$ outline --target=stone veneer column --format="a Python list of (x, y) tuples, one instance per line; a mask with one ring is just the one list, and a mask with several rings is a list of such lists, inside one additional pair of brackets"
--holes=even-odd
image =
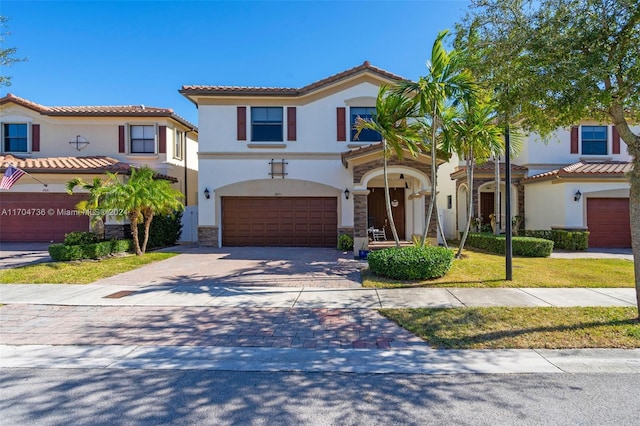
[[(430, 238), (432, 241), (432, 245), (437, 245), (437, 220), (436, 216), (437, 212), (434, 205), (434, 210), (432, 213), (428, 231), (427, 238)], [(425, 195), (425, 220), (426, 218), (426, 213), (428, 213), (429, 206), (431, 199), (431, 195)]]
[(369, 193), (369, 190), (353, 190), (354, 202), (354, 253), (356, 253), (362, 249), (368, 249), (368, 245), (369, 241), (367, 229), (367, 222), (368, 208), (367, 197)]
[(218, 236), (219, 232), (219, 226), (198, 226), (198, 243), (203, 246), (219, 247), (219, 240)]

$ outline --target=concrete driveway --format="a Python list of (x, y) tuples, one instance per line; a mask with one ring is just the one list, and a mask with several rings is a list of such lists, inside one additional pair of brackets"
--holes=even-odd
[(4, 242), (0, 244), (0, 269), (6, 269), (33, 264), (38, 263), (52, 261), (48, 251), (49, 243), (8, 243)]

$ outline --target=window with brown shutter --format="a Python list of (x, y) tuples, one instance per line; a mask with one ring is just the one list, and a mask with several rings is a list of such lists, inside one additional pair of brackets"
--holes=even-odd
[(159, 131), (158, 140), (158, 149), (160, 154), (166, 153), (166, 126), (158, 126), (158, 133)]
[(296, 107), (287, 107), (287, 141), (296, 141), (297, 135), (296, 136), (297, 126), (296, 119), (297, 119), (296, 115), (297, 115)]
[(242, 141), (246, 141), (247, 138), (246, 133), (246, 107), (240, 105), (237, 109), (237, 140)]
[(40, 125), (38, 124), (32, 124), (32, 151), (35, 152), (39, 152), (40, 150)]
[(121, 125), (118, 130), (118, 152), (120, 153), (124, 153), (125, 151), (125, 126)]
[(337, 107), (337, 141), (346, 141), (346, 107)]
[(620, 154), (620, 139), (621, 139), (618, 131), (617, 130), (616, 126), (612, 126), (612, 153), (615, 154)]

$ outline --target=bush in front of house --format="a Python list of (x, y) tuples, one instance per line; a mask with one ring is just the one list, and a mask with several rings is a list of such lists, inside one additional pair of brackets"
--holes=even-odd
[(338, 238), (338, 242), (337, 246), (338, 250), (343, 251), (349, 251), (353, 250), (354, 244), (353, 239), (350, 235), (346, 234), (341, 234)]
[[(512, 239), (512, 253), (514, 256), (531, 257), (547, 257), (551, 255), (554, 245), (553, 241), (547, 239), (530, 237), (514, 237)], [(466, 246), (471, 247), (498, 254), (505, 254), (506, 250), (506, 240), (505, 236), (497, 236), (487, 233), (469, 233), (466, 242)]]
[(86, 259), (97, 259), (105, 257), (115, 253), (127, 252), (133, 250), (133, 244), (132, 240), (111, 240), (88, 244), (84, 244), (68, 245), (63, 243), (57, 244), (53, 244), (49, 246), (49, 253), (52, 259), (56, 261), (66, 261)]
[[(182, 211), (178, 211), (171, 214), (165, 215), (155, 215), (152, 220), (149, 231), (149, 239), (147, 245), (147, 249), (171, 246), (175, 245), (180, 237), (182, 230), (182, 222), (181, 224)], [(138, 234), (141, 241), (144, 236), (144, 224), (138, 224)]]
[(64, 240), (63, 244), (68, 246), (98, 243), (99, 239), (98, 235), (91, 232), (76, 231), (65, 234)]
[(553, 230), (527, 230), (523, 231), (525, 236), (548, 239), (554, 242), (554, 247), (560, 249), (575, 251), (583, 251), (588, 249), (589, 231), (577, 231), (557, 230)]
[(454, 256), (453, 251), (442, 247), (434, 247), (428, 246), (424, 247), (414, 246), (409, 247), (393, 248), (373, 251), (368, 254), (368, 262), (370, 270), (376, 275), (399, 280), (417, 280), (432, 279), (440, 277), (446, 274), (451, 268)]

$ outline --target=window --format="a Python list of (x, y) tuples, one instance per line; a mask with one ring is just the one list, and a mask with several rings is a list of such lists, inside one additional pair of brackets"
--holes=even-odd
[(582, 155), (607, 155), (607, 126), (582, 126), (581, 130), (582, 132)]
[(130, 151), (132, 153), (155, 153), (155, 125), (130, 125), (130, 140), (131, 144)]
[(355, 136), (357, 132), (355, 125), (357, 117), (370, 120), (375, 119), (376, 111), (376, 107), (350, 107), (351, 141), (366, 142), (374, 142), (382, 140), (380, 134), (372, 130), (366, 129), (362, 130), (356, 140)]
[(183, 140), (184, 132), (182, 132), (177, 129), (175, 131), (175, 137), (174, 141), (175, 141), (173, 157), (177, 159), (182, 159), (183, 145)]
[(283, 141), (283, 107), (251, 107), (251, 127), (252, 131), (251, 138), (252, 141)]
[(3, 148), (5, 152), (28, 152), (28, 125), (25, 123), (5, 123), (3, 126)]

